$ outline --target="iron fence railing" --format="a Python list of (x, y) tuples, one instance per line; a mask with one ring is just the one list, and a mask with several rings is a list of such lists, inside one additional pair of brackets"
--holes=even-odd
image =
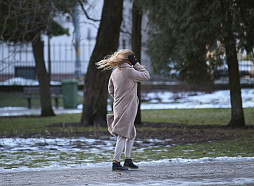
[[(12, 46), (4, 43), (0, 43), (0, 85), (37, 85), (38, 83), (36, 79), (35, 70), (35, 64), (31, 44), (18, 45)], [(63, 79), (75, 79), (75, 49), (73, 44), (50, 44), (50, 49), (48, 45), (44, 45), (44, 56), (46, 68), (49, 73), (51, 77), (51, 84), (60, 84)], [(254, 84), (254, 63), (252, 59), (244, 60), (243, 56), (239, 54), (239, 60), (240, 80), (242, 84)], [(92, 40), (85, 43), (80, 43), (80, 58), (82, 79), (87, 70), (88, 64), (95, 43), (96, 42)], [(228, 82), (227, 66), (225, 63), (214, 71), (214, 82), (217, 84), (227, 84)], [(142, 64), (150, 71), (151, 75), (153, 81), (159, 81), (165, 83), (169, 81), (174, 81), (169, 74), (168, 77), (152, 73), (149, 58), (145, 53), (142, 57), (148, 60), (143, 59)]]
[[(27, 84), (35, 83), (36, 85), (35, 63), (31, 44), (19, 45), (12, 46), (2, 43), (0, 46), (0, 85)], [(75, 47), (71, 44), (51, 44), (49, 49), (48, 45), (44, 45), (44, 56), (46, 68), (48, 72), (51, 76), (51, 81), (55, 81), (58, 82), (64, 79), (71, 79), (75, 78)], [(81, 72), (83, 76), (86, 72), (89, 60), (94, 46), (94, 42), (93, 41), (84, 44), (80, 44), (80, 54)]]

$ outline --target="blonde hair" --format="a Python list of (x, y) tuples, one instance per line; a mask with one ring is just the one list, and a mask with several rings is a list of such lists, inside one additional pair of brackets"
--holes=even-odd
[(110, 70), (116, 66), (120, 65), (128, 61), (129, 61), (128, 56), (130, 55), (134, 55), (134, 52), (131, 50), (127, 49), (124, 49), (120, 50), (111, 55), (106, 56), (104, 59), (96, 63), (95, 63), (98, 67), (96, 68), (106, 70)]

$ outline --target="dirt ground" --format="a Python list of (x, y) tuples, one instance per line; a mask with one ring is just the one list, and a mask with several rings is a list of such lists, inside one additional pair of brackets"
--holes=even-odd
[[(166, 145), (169, 143), (176, 144), (188, 144), (190, 143), (195, 144), (204, 143), (212, 141), (216, 141), (234, 139), (243, 136), (244, 132), (236, 131), (239, 129), (233, 129), (229, 127), (220, 125), (189, 125), (183, 124), (161, 123), (143, 123), (139, 125), (136, 125), (137, 131), (137, 139), (141, 139), (145, 143), (147, 139), (171, 139), (171, 141), (165, 141)], [(56, 133), (51, 135), (58, 137), (67, 137), (71, 135), (77, 137), (83, 136), (93, 138), (99, 138), (102, 136), (110, 136), (107, 130), (99, 128), (97, 130), (90, 132), (76, 132), (71, 134), (69, 133)], [(53, 124), (46, 127), (77, 127), (80, 125), (77, 123), (70, 123), (68, 124)], [(254, 130), (254, 124), (249, 126), (245, 126), (242, 130)], [(164, 145), (163, 142), (157, 142), (161, 144), (154, 144), (157, 145)]]
[[(153, 128), (154, 130), (149, 131), (149, 132), (145, 130), (142, 134), (142, 130), (138, 132), (141, 132), (140, 136), (147, 138), (151, 138), (164, 139), (168, 138), (172, 140), (171, 143), (178, 144), (187, 144), (191, 143), (193, 144), (204, 143), (212, 141), (216, 141), (234, 139), (242, 136), (243, 134), (242, 132), (238, 132), (237, 129), (233, 129), (227, 126), (217, 125), (190, 125), (182, 124), (162, 123), (145, 123), (140, 126), (140, 128), (148, 126)], [(248, 130), (254, 130), (254, 126), (247, 126), (241, 129)], [(139, 127), (136, 128), (139, 129)]]

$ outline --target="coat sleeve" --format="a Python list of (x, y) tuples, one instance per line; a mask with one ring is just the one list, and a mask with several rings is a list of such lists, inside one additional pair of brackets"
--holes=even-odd
[(140, 82), (149, 80), (150, 78), (149, 72), (141, 65), (141, 64), (137, 63), (134, 65), (134, 69), (136, 70), (133, 70), (131, 75), (132, 75), (133, 80), (136, 82)]
[(108, 92), (114, 99), (114, 88), (112, 80), (112, 78), (110, 77), (108, 85)]

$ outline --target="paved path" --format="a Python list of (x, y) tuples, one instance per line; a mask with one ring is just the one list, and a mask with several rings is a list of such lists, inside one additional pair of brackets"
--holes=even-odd
[(236, 162), (221, 162), (199, 163), (189, 163), (169, 164), (156, 163), (149, 165), (141, 165), (139, 170), (117, 171), (112, 172), (110, 166), (102, 167), (93, 167), (60, 169), (52, 170), (47, 169), (43, 170), (0, 172), (0, 185), (68, 185), (134, 185), (254, 185), (254, 161), (238, 161)]

